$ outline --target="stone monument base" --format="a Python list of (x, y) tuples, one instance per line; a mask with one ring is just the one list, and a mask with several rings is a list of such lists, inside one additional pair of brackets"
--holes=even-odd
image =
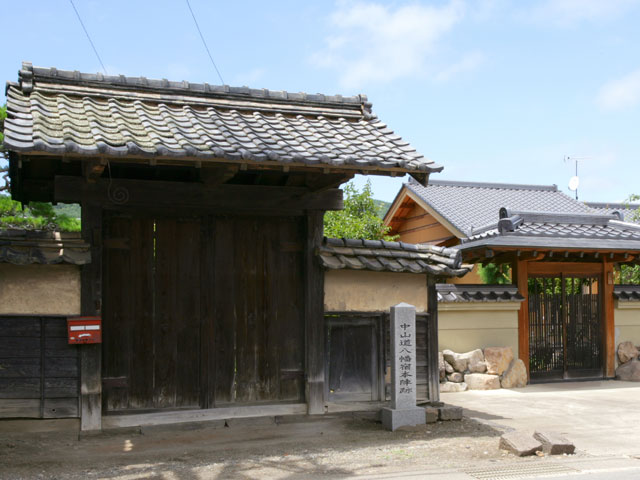
[(388, 430), (394, 431), (398, 428), (404, 426), (414, 426), (424, 424), (426, 423), (426, 412), (424, 408), (416, 407), (403, 409), (382, 408), (382, 425)]

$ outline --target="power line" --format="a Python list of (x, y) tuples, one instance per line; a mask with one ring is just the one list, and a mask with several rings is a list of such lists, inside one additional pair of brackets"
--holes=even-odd
[(69, 0), (73, 8), (82, 27), (93, 50), (101, 65), (106, 76), (107, 71), (89, 34), (76, 7), (73, 0)]
[(220, 79), (223, 86), (225, 83), (216, 65), (208, 47), (197, 21), (194, 13), (190, 4), (189, 0), (185, 0), (188, 7), (190, 11), (195, 24), (201, 39), (208, 55), (212, 64)]

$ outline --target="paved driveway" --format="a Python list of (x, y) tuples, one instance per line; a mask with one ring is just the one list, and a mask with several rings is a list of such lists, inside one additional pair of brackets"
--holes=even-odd
[(443, 393), (440, 399), (446, 403), (464, 407), (466, 416), (479, 419), (500, 427), (529, 430), (541, 429), (561, 433), (574, 442), (577, 448), (594, 455), (628, 455), (640, 457), (640, 442), (637, 437), (640, 426), (640, 383), (609, 381), (563, 383), (530, 385), (523, 389), (482, 391), (470, 391), (458, 393)]

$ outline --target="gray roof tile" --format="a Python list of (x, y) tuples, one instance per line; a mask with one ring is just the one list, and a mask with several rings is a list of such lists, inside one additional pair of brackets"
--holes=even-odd
[(82, 239), (79, 233), (63, 233), (50, 231), (14, 229), (0, 230), (0, 262), (22, 265), (31, 264), (50, 264), (65, 263), (77, 265), (89, 264), (91, 260), (90, 247)]
[(471, 284), (437, 284), (438, 302), (451, 303), (484, 302), (520, 302), (525, 299), (518, 291), (517, 286), (513, 285), (493, 285)]
[(640, 223), (640, 204), (600, 202), (585, 202), (587, 206), (597, 213), (602, 214), (610, 215), (618, 212), (622, 215), (622, 219), (627, 222)]
[(318, 254), (323, 266), (328, 269), (347, 269), (400, 272), (425, 273), (447, 276), (462, 276), (470, 271), (471, 266), (461, 264), (461, 256), (459, 251), (455, 249), (426, 245), (415, 245), (402, 242), (393, 242), (351, 239), (341, 239), (325, 238)]
[(614, 215), (582, 214), (560, 214), (552, 212), (516, 212), (506, 210), (502, 220), (497, 221), (463, 241), (460, 248), (467, 249), (483, 246), (543, 247), (552, 248), (608, 250), (640, 250), (640, 225), (620, 221)]
[(409, 172), (438, 172), (443, 168), (426, 159), (382, 124), (371, 111), (371, 105), (363, 95), (351, 97), (299, 94), (223, 86), (119, 76), (108, 76), (35, 67), (25, 63), (19, 75), (20, 82), (7, 85), (8, 117), (5, 123), (5, 146), (10, 150), (21, 152), (74, 153), (85, 155), (135, 155), (176, 157), (188, 159), (219, 158), (230, 160), (264, 161), (374, 170), (399, 169)]
[(640, 285), (614, 285), (614, 296), (617, 300), (625, 302), (628, 301), (640, 301)]
[(404, 185), (420, 198), (457, 229), (467, 238), (473, 231), (496, 222), (496, 212), (503, 207), (515, 210), (566, 213), (588, 213), (592, 211), (588, 207), (557, 190), (555, 185), (547, 186), (468, 182), (438, 181), (430, 179), (429, 184), (425, 187), (411, 180)]

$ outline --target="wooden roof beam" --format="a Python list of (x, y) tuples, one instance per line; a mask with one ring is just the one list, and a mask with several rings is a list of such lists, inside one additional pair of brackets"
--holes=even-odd
[(83, 161), (82, 164), (83, 176), (88, 183), (95, 183), (102, 175), (108, 162), (104, 159), (91, 159), (93, 160)]

